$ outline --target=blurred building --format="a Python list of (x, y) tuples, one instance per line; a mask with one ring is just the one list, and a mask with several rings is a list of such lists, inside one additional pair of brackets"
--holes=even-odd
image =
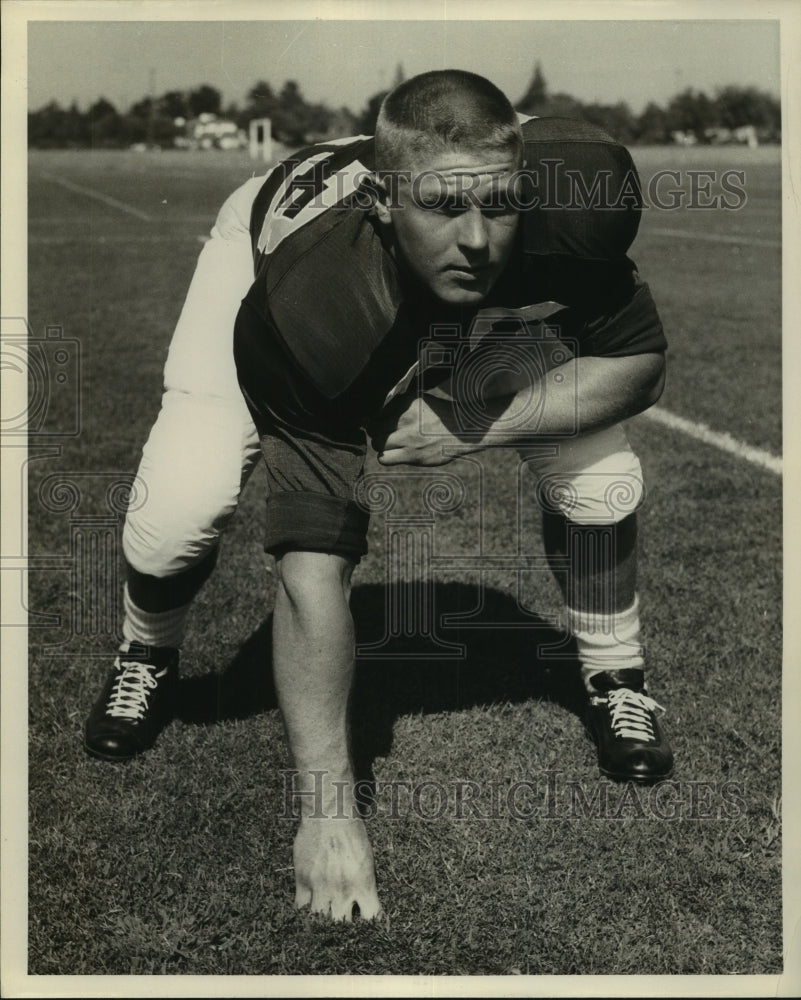
[(221, 150), (244, 149), (248, 147), (248, 138), (244, 131), (238, 127), (235, 122), (221, 118), (212, 113), (202, 113), (196, 118), (186, 120), (179, 118), (174, 121), (179, 132), (174, 141), (175, 147), (196, 150)]

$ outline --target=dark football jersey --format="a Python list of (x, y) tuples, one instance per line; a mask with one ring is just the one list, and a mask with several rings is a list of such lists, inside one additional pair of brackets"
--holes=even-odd
[(650, 294), (627, 254), (637, 231), (641, 209), (639, 184), (631, 157), (625, 149), (596, 127), (567, 119), (530, 119), (523, 124), (525, 167), (520, 188), (521, 215), (515, 247), (507, 267), (479, 309), (449, 309), (408, 283), (383, 245), (374, 216), (370, 179), (374, 166), (372, 137), (363, 137), (311, 147), (282, 162), (268, 176), (253, 203), (250, 228), (256, 276), (236, 322), (236, 355), (240, 382), (254, 412), (277, 414), (299, 426), (315, 427), (322, 421), (362, 422), (380, 408), (397, 383), (415, 367), (422, 342), (430, 338), (432, 328), (458, 329), (465, 337), (496, 313), (508, 331), (510, 322), (526, 323), (525, 310), (539, 303), (556, 303), (547, 316), (575, 346), (575, 352), (613, 356), (665, 349), (665, 337)]

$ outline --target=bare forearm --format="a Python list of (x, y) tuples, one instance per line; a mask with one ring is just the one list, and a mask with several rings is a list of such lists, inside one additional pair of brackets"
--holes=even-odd
[(300, 787), (314, 786), (314, 770), (326, 771), (325, 795), (334, 795), (330, 781), (352, 778), (348, 745), (347, 708), (353, 672), (353, 625), (348, 603), (350, 565), (342, 558), (321, 552), (288, 552), (279, 562), (279, 584), (276, 596), (273, 629), (274, 678), (292, 755), (299, 772), (297, 782)]
[(575, 358), (544, 374), (538, 383), (523, 387), (514, 395), (487, 401), (486, 420), (474, 418), (474, 429), (472, 434), (463, 416), (456, 421), (469, 432), (464, 437), (473, 437), (473, 446), (464, 450), (478, 450), (489, 446), (521, 443), (536, 438), (562, 437), (601, 429), (640, 413), (657, 401), (664, 385), (664, 359), (662, 354), (655, 353), (623, 358)]

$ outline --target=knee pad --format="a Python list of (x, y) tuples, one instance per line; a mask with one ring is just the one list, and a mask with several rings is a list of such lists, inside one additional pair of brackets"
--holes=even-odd
[(603, 524), (618, 523), (639, 509), (645, 497), (643, 474), (639, 459), (632, 450), (622, 427), (617, 425), (603, 431), (559, 443), (556, 454), (546, 457), (522, 454), (524, 462), (536, 476), (539, 501), (544, 510), (558, 513), (577, 524)]
[(122, 538), (124, 556), (130, 567), (144, 575), (160, 578), (168, 577), (181, 573), (203, 561), (219, 544), (221, 529), (211, 526), (207, 517), (201, 524), (196, 520), (171, 518), (142, 509), (127, 515)]

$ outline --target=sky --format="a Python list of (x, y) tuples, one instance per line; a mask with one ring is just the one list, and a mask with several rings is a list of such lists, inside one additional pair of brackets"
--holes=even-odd
[[(122, 111), (154, 89), (156, 94), (209, 84), (222, 91), (224, 103), (241, 102), (255, 81), (265, 79), (277, 90), (287, 78), (297, 80), (306, 99), (360, 112), (370, 96), (390, 85), (401, 62), (407, 77), (432, 68), (466, 68), (490, 78), (514, 101), (522, 95), (539, 60), (550, 92), (566, 92), (583, 101), (627, 102), (636, 114), (651, 100), (661, 104), (687, 86), (709, 92), (727, 84), (752, 85), (779, 96), (779, 22), (766, 20), (552, 20), (476, 21), (450, 17), (423, 21), (357, 20), (137, 21), (31, 21), (28, 26), (28, 108), (35, 109), (54, 99), (63, 105), (75, 100), (83, 110), (102, 95)], [(520, 4), (513, 10), (534, 13), (540, 4)], [(267, 18), (273, 5), (266, 1), (257, 9)]]

